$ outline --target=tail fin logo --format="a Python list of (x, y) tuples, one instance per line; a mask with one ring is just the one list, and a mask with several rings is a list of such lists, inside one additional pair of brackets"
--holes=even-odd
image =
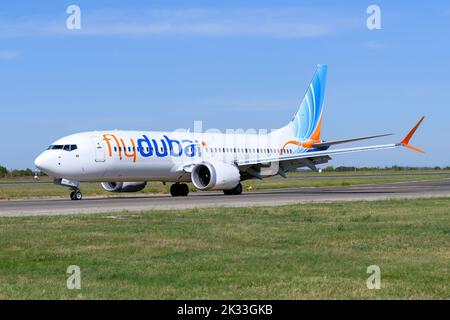
[(322, 118), (322, 111), (325, 92), (327, 72), (327, 65), (319, 65), (304, 97), (297, 113), (291, 123), (292, 133), (299, 141), (320, 140), (320, 133)]
[(327, 65), (318, 65), (317, 70), (306, 92), (298, 111), (291, 122), (290, 125), (292, 133), (296, 140), (292, 140), (285, 143), (282, 149), (283, 150), (287, 145), (292, 144), (302, 148), (309, 149), (313, 148), (313, 144), (321, 141), (321, 136), (322, 114), (326, 83), (327, 73)]

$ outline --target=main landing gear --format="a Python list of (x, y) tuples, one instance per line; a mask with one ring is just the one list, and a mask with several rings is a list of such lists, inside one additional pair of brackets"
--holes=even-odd
[(177, 197), (179, 196), (183, 197), (188, 196), (189, 192), (189, 188), (187, 184), (184, 184), (176, 183), (172, 185), (170, 189), (170, 192), (173, 197)]
[(81, 191), (78, 189), (76, 189), (72, 191), (70, 195), (71, 200), (82, 200), (82, 196), (83, 198)]
[(235, 188), (228, 190), (224, 190), (224, 194), (227, 195), (238, 195), (242, 194), (243, 188), (241, 183), (239, 183)]

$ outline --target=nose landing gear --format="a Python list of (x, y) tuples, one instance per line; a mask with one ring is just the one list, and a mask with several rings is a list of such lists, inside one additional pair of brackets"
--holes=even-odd
[(187, 184), (184, 184), (176, 183), (171, 186), (170, 191), (171, 195), (174, 197), (182, 196), (183, 197), (188, 196), (189, 192), (189, 188)]
[(76, 189), (72, 191), (70, 195), (71, 200), (82, 200), (82, 196), (83, 198), (81, 191), (78, 189)]

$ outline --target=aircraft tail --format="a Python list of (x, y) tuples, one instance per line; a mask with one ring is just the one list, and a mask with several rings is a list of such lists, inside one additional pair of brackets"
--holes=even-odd
[(313, 78), (310, 83), (299, 108), (294, 117), (288, 125), (280, 129), (279, 132), (284, 134), (288, 134), (295, 137), (299, 141), (303, 141), (320, 142), (320, 135), (322, 120), (322, 114), (326, 83), (327, 73), (327, 65), (319, 64)]

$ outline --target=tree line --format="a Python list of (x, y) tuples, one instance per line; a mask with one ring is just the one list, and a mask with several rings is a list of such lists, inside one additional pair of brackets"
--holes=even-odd
[(9, 170), (5, 167), (4, 166), (0, 166), (0, 178), (11, 177), (29, 177), (34, 176), (34, 172), (30, 169), (29, 168), (25, 169), (19, 169)]
[[(322, 170), (328, 172), (341, 172), (364, 171), (377, 171), (390, 170), (394, 171), (417, 170), (450, 170), (450, 166), (445, 167), (441, 167), (437, 166), (435, 167), (403, 167), (399, 166), (383, 167), (365, 167), (343, 166), (334, 167), (332, 166), (328, 166)], [(0, 178), (11, 177), (30, 177), (34, 176), (34, 171), (28, 168), (26, 169), (19, 169), (9, 170), (5, 167), (0, 165)], [(42, 176), (46, 174), (41, 173)]]

